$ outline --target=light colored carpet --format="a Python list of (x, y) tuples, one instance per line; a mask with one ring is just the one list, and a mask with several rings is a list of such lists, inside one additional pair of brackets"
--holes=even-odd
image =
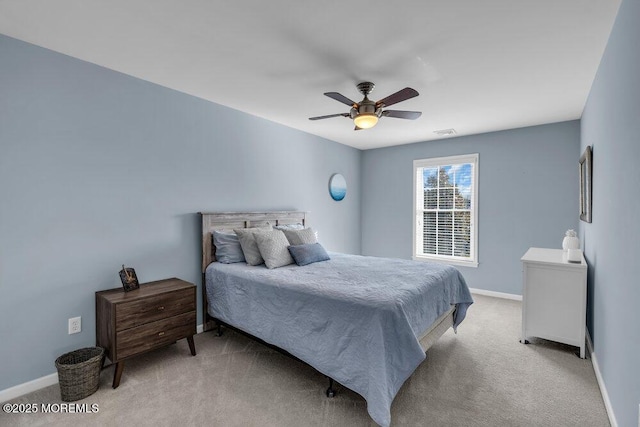
[[(110, 387), (114, 367), (103, 369), (100, 389), (93, 395), (76, 403), (98, 404), (99, 412), (90, 414), (0, 414), (0, 426), (19, 426), (97, 425), (106, 426), (139, 425), (173, 426), (177, 425), (240, 426), (374, 426), (366, 411), (366, 402), (358, 395), (338, 385), (336, 398), (326, 399), (324, 392), (328, 384), (326, 378), (313, 369), (231, 331), (226, 331), (222, 338), (210, 332), (196, 336), (197, 357), (190, 356), (186, 340), (128, 361), (119, 388), (114, 390)], [(590, 359), (582, 360), (575, 356), (575, 348), (542, 340), (533, 340), (531, 345), (520, 344), (521, 302), (474, 295), (475, 302), (456, 336), (450, 329), (428, 352), (427, 359), (406, 382), (395, 399), (392, 408), (392, 423), (398, 426), (609, 426), (608, 420)], [(14, 403), (61, 403), (58, 384), (16, 399)]]

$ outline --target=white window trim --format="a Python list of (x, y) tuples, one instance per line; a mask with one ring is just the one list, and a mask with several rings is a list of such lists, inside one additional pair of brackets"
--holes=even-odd
[[(478, 177), (479, 153), (474, 154), (413, 160), (413, 203), (412, 216), (413, 230), (412, 249), (413, 259), (420, 261), (437, 262), (454, 265), (470, 267), (478, 267), (478, 202)], [(428, 167), (453, 164), (459, 164), (462, 163), (473, 163), (473, 191), (471, 203), (473, 207), (472, 220), (472, 235), (471, 256), (469, 260), (460, 259), (452, 256), (432, 255), (417, 255), (417, 245), (418, 214), (417, 209), (417, 168), (422, 167)]]

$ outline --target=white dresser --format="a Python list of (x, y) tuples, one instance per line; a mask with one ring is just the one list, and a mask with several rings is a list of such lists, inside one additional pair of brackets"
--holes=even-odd
[(585, 357), (587, 265), (583, 255), (580, 263), (567, 262), (566, 252), (561, 249), (530, 248), (521, 259), (523, 266), (522, 338), (522, 343), (528, 344), (527, 337), (538, 337), (579, 347), (581, 359)]

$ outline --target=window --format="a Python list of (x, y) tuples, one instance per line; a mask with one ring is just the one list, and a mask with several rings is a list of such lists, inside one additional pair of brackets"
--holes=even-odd
[(417, 160), (414, 161), (414, 216), (414, 241), (413, 258), (419, 260), (432, 260), (467, 266), (477, 266), (477, 192), (478, 154)]

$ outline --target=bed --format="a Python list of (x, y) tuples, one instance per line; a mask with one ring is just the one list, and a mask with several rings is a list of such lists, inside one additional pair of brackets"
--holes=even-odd
[(271, 270), (263, 266), (250, 266), (244, 263), (226, 264), (215, 262), (215, 248), (212, 243), (212, 231), (262, 226), (300, 223), (307, 226), (307, 213), (286, 211), (259, 213), (202, 213), (203, 289), (203, 307), (205, 331), (217, 323), (231, 326), (292, 355), (365, 398), (370, 416), (378, 425), (387, 426), (391, 423), (390, 409), (393, 399), (402, 385), (425, 358), (425, 351), (450, 327), (456, 328), (464, 318), (468, 307), (473, 301), (463, 277), (455, 268), (439, 264), (332, 253), (329, 260), (300, 267), (294, 264)]

